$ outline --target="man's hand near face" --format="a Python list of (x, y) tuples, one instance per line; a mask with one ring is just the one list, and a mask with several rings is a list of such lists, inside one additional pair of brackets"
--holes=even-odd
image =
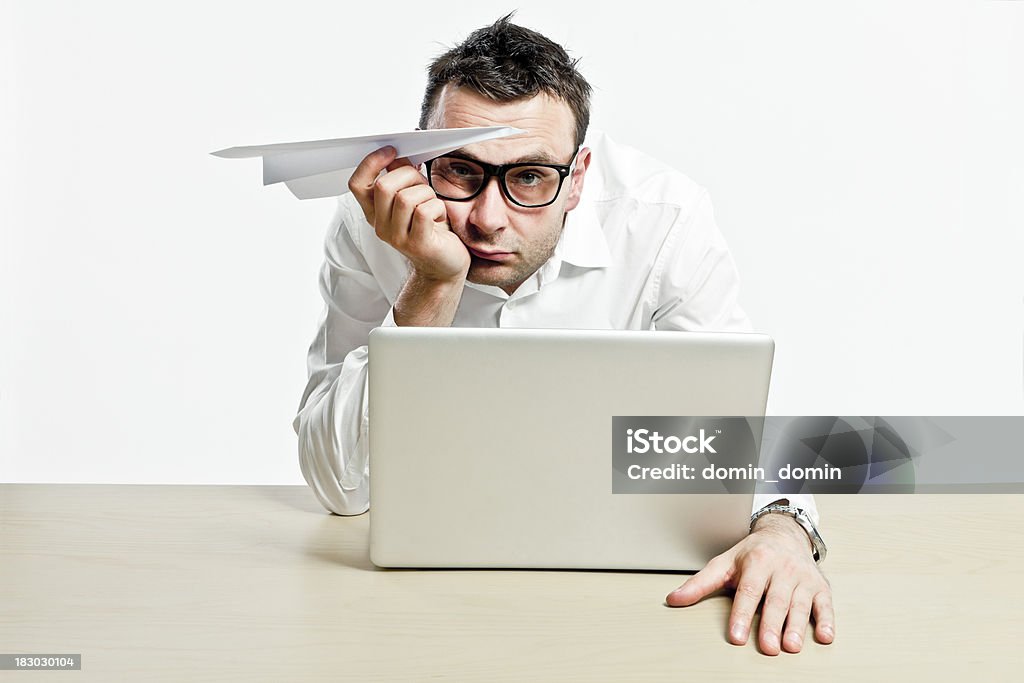
[(348, 185), (378, 237), (404, 255), (411, 265), (411, 272), (394, 306), (395, 323), (401, 326), (448, 326), (454, 318), (471, 260), (468, 250), (448, 224), (445, 203), (439, 199), (422, 174), (405, 159), (395, 159), (395, 148), (385, 147), (366, 156), (353, 173)]
[(822, 643), (832, 643), (835, 631), (831, 587), (813, 560), (810, 542), (804, 531), (792, 518), (770, 513), (758, 519), (749, 535), (726, 552), (713, 558), (704, 569), (694, 575), (667, 597), (667, 604), (674, 607), (691, 606), (707, 595), (727, 587), (735, 588), (735, 596), (729, 622), (729, 641), (739, 645), (746, 644), (754, 614), (763, 596), (764, 600), (759, 629), (759, 647), (764, 654), (775, 655), (782, 650), (800, 652), (809, 618), (813, 615), (815, 622), (815, 638)]

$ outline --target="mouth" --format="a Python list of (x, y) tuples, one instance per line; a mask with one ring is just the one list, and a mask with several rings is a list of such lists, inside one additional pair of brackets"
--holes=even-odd
[(514, 252), (492, 251), (488, 251), (477, 249), (467, 246), (467, 248), (473, 256), (482, 259), (495, 262), (504, 262), (510, 259), (514, 256)]

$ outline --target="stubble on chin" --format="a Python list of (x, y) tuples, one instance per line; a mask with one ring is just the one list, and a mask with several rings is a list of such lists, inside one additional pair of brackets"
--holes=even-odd
[(524, 281), (531, 273), (517, 268), (511, 269), (507, 267), (483, 266), (471, 265), (467, 275), (467, 280), (475, 284), (499, 287), (505, 287)]
[(549, 260), (554, 251), (556, 242), (542, 250), (538, 249), (536, 253), (525, 258), (519, 254), (515, 264), (503, 264), (495, 266), (478, 265), (472, 264), (467, 275), (467, 280), (476, 284), (496, 286), (502, 288), (520, 284), (528, 278)]

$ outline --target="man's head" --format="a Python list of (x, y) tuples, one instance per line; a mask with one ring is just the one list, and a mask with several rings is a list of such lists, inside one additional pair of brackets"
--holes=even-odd
[[(527, 130), (527, 134), (470, 145), (456, 151), (459, 155), (494, 165), (527, 161), (569, 165), (583, 141), (589, 122), (589, 86), (563, 48), (538, 33), (509, 23), (510, 14), (492, 25), (475, 31), (462, 43), (435, 60), (429, 68), (429, 80), (421, 111), (420, 128), (434, 128), (507, 125)], [(560, 235), (566, 212), (572, 210), (578, 203), (590, 157), (589, 149), (581, 148), (575, 160), (574, 173), (565, 180), (555, 201), (546, 207), (524, 208), (507, 201), (496, 178), (491, 178), (478, 196), (466, 202), (446, 201), (449, 223), (473, 255), (468, 280), (513, 291), (551, 256)]]
[(533, 97), (543, 92), (565, 104), (573, 115), (575, 146), (581, 146), (588, 129), (591, 87), (576, 68), (578, 60), (572, 60), (562, 47), (539, 33), (510, 23), (511, 13), (491, 25), (475, 31), (462, 42), (433, 61), (428, 68), (428, 82), (421, 108), (419, 127), (425, 129), (430, 128), (444, 86), (466, 88), (494, 102), (509, 102)]

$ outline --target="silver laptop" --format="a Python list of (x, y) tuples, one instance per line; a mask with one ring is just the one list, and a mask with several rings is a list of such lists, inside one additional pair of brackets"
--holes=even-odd
[(559, 330), (436, 328), (378, 328), (371, 332), (369, 344), (370, 552), (372, 563), (384, 567), (517, 568), (570, 568), (650, 570), (695, 570), (746, 535), (753, 494), (617, 494), (612, 492), (612, 417), (617, 416), (764, 416), (774, 348), (771, 338), (760, 334)]

